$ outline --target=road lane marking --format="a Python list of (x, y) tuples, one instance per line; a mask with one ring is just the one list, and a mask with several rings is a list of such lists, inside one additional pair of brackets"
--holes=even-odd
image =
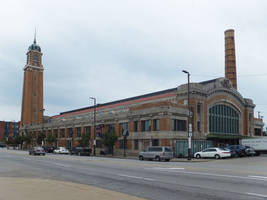
[(251, 175), (247, 177), (249, 177), (259, 179), (267, 179), (267, 177), (263, 176), (253, 176)]
[(186, 168), (174, 168), (160, 167), (155, 167), (151, 168), (147, 168), (145, 169), (150, 169), (163, 171), (174, 170), (183, 170)]
[[(197, 175), (212, 176), (218, 177), (233, 178), (243, 179), (256, 180), (267, 181), (267, 177), (263, 178), (264, 177), (258, 178), (261, 176), (246, 176), (248, 177), (241, 176), (231, 175), (221, 174), (217, 174), (201, 172), (189, 172), (181, 170), (168, 170), (168, 168), (163, 168), (167, 170), (158, 170), (160, 171), (164, 171), (176, 173), (189, 174)], [(158, 169), (156, 168), (144, 168), (147, 169)], [(183, 169), (181, 168), (180, 168), (178, 169)]]
[(267, 198), (267, 195), (260, 194), (254, 193), (245, 193), (252, 196), (255, 196), (260, 197)]
[(156, 181), (156, 179), (149, 178), (143, 177), (134, 176), (123, 174), (118, 174), (116, 175), (129, 178), (138, 179), (150, 181)]

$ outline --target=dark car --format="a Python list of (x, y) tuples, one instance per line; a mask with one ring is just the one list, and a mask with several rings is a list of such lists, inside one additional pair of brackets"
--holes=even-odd
[(236, 154), (235, 157), (240, 157), (247, 156), (246, 152), (245, 151), (246, 147), (242, 145), (232, 145), (225, 147), (233, 151), (235, 151)]
[(231, 159), (232, 158), (238, 157), (238, 155), (236, 151), (227, 147), (224, 148), (230, 150), (231, 155)]
[(0, 143), (0, 148), (3, 148), (7, 146), (3, 143)]
[(247, 156), (255, 156), (256, 154), (256, 152), (254, 148), (249, 146), (245, 146), (245, 152)]
[(45, 152), (48, 153), (53, 153), (53, 151), (57, 148), (53, 146), (50, 147), (44, 147)]
[(34, 147), (29, 150), (29, 155), (43, 155), (44, 157), (45, 153), (45, 150), (41, 147)]
[(70, 152), (72, 156), (73, 155), (86, 156), (90, 156), (91, 152), (92, 152), (91, 148), (87, 147), (73, 147)]

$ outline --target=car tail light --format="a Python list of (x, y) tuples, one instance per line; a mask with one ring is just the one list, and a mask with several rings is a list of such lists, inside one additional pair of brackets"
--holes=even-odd
[(36, 150), (36, 152), (40, 152), (40, 150)]
[(221, 152), (224, 154), (230, 154), (232, 152)]

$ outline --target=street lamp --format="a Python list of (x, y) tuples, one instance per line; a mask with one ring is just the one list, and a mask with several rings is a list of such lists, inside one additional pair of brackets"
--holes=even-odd
[(96, 98), (92, 97), (89, 98), (94, 100), (94, 135), (93, 150), (93, 154), (95, 157), (96, 153), (95, 151), (96, 149)]
[(182, 72), (187, 74), (188, 80), (187, 96), (187, 100), (188, 114), (188, 160), (191, 160), (191, 142), (192, 132), (192, 128), (190, 113), (190, 73), (188, 71), (184, 70)]

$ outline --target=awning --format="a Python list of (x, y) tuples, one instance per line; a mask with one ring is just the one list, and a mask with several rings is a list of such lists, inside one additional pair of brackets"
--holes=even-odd
[(241, 139), (250, 138), (252, 137), (240, 135), (236, 135), (222, 134), (211, 133), (207, 135), (207, 139)]

